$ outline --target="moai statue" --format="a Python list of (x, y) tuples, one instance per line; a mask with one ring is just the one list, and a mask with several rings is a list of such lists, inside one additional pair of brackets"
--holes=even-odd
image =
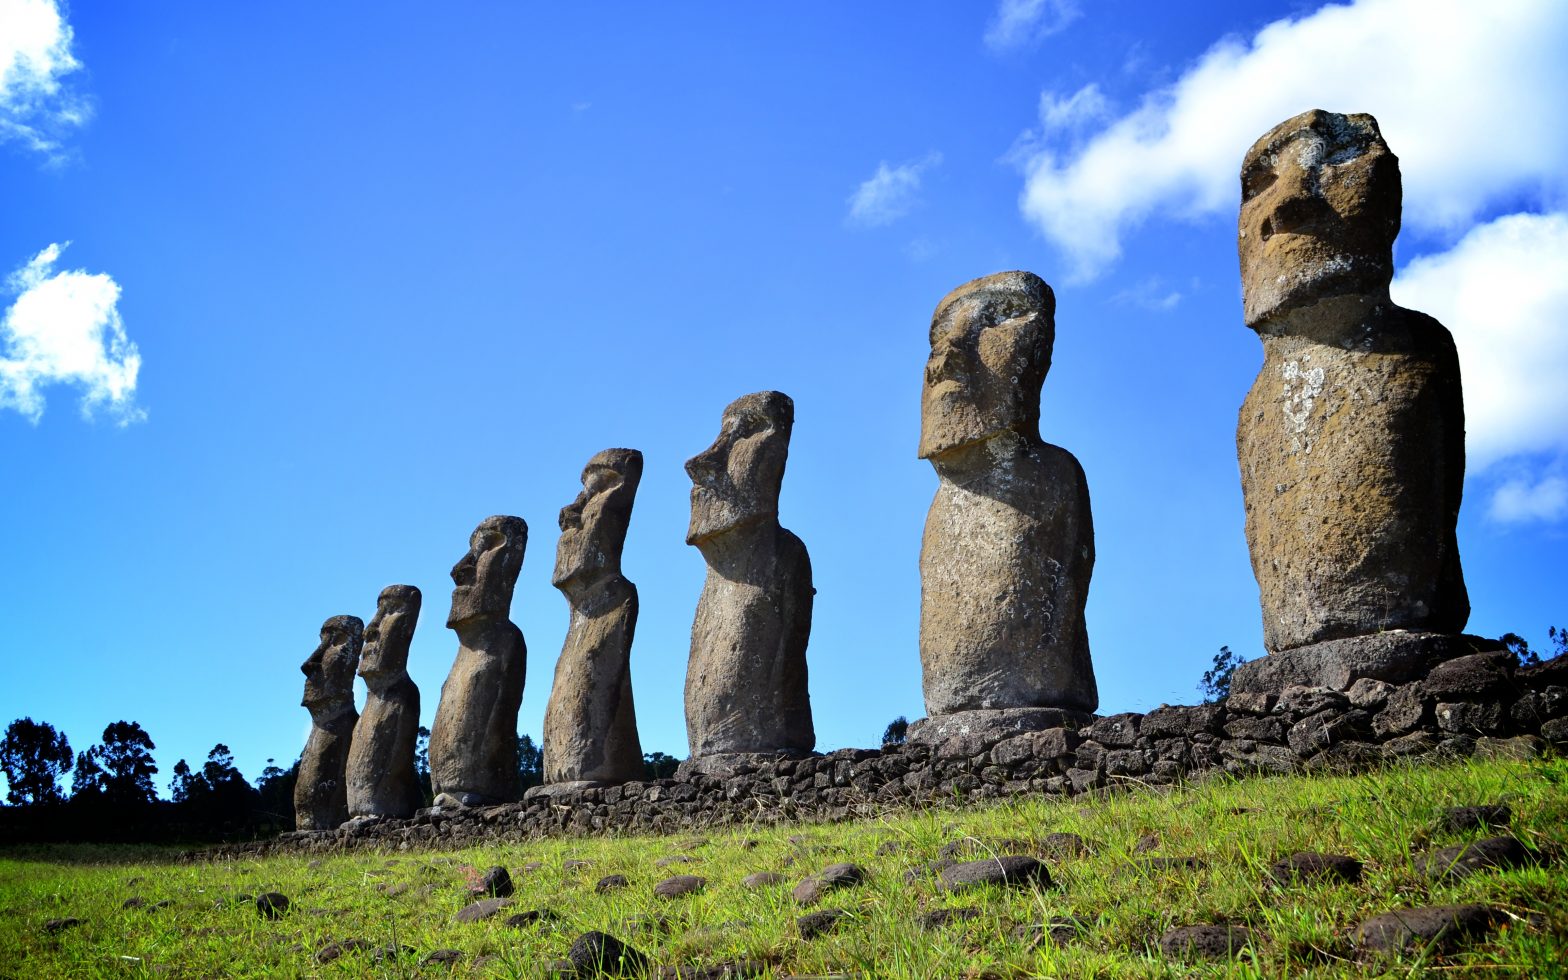
[(1469, 608), (1455, 536), (1464, 469), (1464, 418), (1458, 358), (1451, 334), (1433, 318), (1391, 303), (1392, 247), (1402, 219), (1399, 165), (1371, 115), (1311, 111), (1286, 120), (1256, 142), (1243, 160), (1239, 244), (1245, 320), (1263, 341), (1264, 363), (1240, 411), (1237, 439), (1251, 561), (1261, 592), (1265, 646), (1271, 654), (1302, 649), (1299, 657), (1261, 659), (1232, 678), (1235, 691), (1293, 683), (1340, 685), (1393, 668), (1394, 662), (1443, 655), (1433, 649), (1432, 637), (1453, 639), (1468, 620)]
[(778, 502), (793, 421), (793, 401), (781, 392), (765, 391), (740, 397), (724, 410), (720, 433), (710, 447), (684, 464), (693, 483), (687, 543), (697, 547), (709, 567), (694, 620), (685, 691), (685, 709), (691, 759), (745, 753), (808, 754), (816, 745), (808, 693), (806, 653), (814, 595), (809, 558), (804, 543), (778, 523)]
[(559, 515), (560, 536), (552, 582), (564, 595), (570, 608), (570, 621), (545, 715), (542, 742), (545, 792), (642, 779), (644, 768), (633, 703), (629, 658), (638, 612), (637, 588), (621, 574), (621, 555), (643, 466), (642, 453), (629, 449), (606, 449), (590, 459), (582, 473), (582, 491)]
[(447, 626), (458, 633), (459, 647), (453, 667), (444, 683), (432, 727), (428, 750), (432, 783), (437, 805), (479, 806), (509, 801), (518, 797), (517, 718), (523, 695), (527, 652), (521, 631), (508, 619), (513, 590), (522, 565), (527, 541), (527, 524), (519, 517), (495, 516), (483, 520), (472, 534), (469, 551), (450, 572), (455, 585)]
[(1052, 359), (1055, 297), (1047, 284), (1032, 273), (1017, 271), (990, 275), (958, 287), (938, 303), (930, 328), (931, 353), (926, 365), (919, 456), (932, 462), (940, 483), (926, 520), (921, 552), (921, 615), (919, 641), (927, 719), (912, 727), (911, 738), (932, 737), (950, 728), (945, 718), (968, 717), (966, 724), (1027, 728), (1058, 724), (1062, 712), (1089, 713), (1097, 707), (1097, 691), (1083, 615), (1095, 556), (1088, 484), (1074, 455), (1042, 440), (1038, 433), (1040, 392)]
[(296, 830), (309, 831), (335, 830), (348, 819), (345, 768), (358, 715), (354, 707), (353, 680), (362, 645), (363, 622), (357, 617), (344, 615), (331, 617), (321, 627), (319, 644), (301, 667), (306, 679), (302, 704), (310, 712), (312, 726), (301, 757), (294, 796)]
[(414, 766), (420, 707), (419, 690), (407, 672), (407, 657), (421, 606), (421, 592), (412, 585), (391, 585), (380, 592), (376, 612), (366, 629), (358, 673), (366, 681), (368, 692), (364, 711), (355, 727), (347, 764), (348, 808), (351, 817), (409, 818), (422, 803), (422, 794)]

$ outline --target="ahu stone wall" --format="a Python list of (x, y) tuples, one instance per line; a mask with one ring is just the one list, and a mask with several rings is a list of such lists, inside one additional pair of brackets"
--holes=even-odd
[(719, 774), (690, 766), (672, 779), (630, 782), (489, 807), (431, 807), (409, 820), (360, 820), (333, 831), (293, 832), (277, 839), (223, 848), (217, 854), (302, 850), (435, 848), (554, 835), (659, 832), (715, 827), (849, 819), (899, 809), (1028, 795), (1067, 795), (1132, 786), (1167, 784), (1211, 774), (1281, 774), (1302, 771), (1357, 771), (1401, 760), (1507, 755), (1518, 758), (1568, 746), (1568, 657), (1518, 669), (1510, 653), (1497, 649), (1450, 658), (1418, 676), (1393, 681), (1365, 675), (1352, 680), (1346, 690), (1293, 685), (1276, 694), (1240, 693), (1218, 703), (1100, 716), (1055, 715), (1056, 725), (1014, 732), (1001, 725), (948, 733), (919, 732), (909, 743), (796, 758), (754, 756)]

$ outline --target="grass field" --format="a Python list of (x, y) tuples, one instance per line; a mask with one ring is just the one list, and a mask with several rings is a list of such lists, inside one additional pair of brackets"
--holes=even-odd
[[(133, 977), (544, 976), (585, 930), (607, 931), (643, 951), (666, 976), (701, 976), (700, 968), (742, 959), (765, 965), (755, 976), (962, 977), (1414, 976), (1547, 977), (1568, 975), (1568, 877), (1561, 864), (1478, 873), (1457, 881), (1431, 882), (1412, 866), (1412, 853), (1505, 832), (1549, 854), (1568, 845), (1568, 761), (1551, 759), (1528, 762), (1493, 761), (1392, 769), (1362, 776), (1216, 779), (1167, 790), (1136, 788), (1104, 799), (1027, 799), (994, 806), (890, 813), (877, 820), (664, 837), (556, 839), (445, 852), (369, 853), (178, 864), (169, 852), (82, 846), (0, 852), (0, 977)], [(1358, 955), (1346, 935), (1363, 918), (1406, 906), (1488, 903), (1507, 913), (1495, 934), (1447, 957), (1418, 949), (1394, 958)], [(1053, 885), (948, 892), (929, 867), (949, 844), (967, 856), (1032, 852), (1048, 862)], [(1173, 925), (1237, 922), (1255, 930), (1252, 946), (1235, 958), (1214, 961), (1167, 959), (1157, 941)], [(1270, 863), (1303, 849), (1351, 855), (1366, 865), (1359, 884), (1266, 885)], [(494, 864), (509, 868), (516, 890), (507, 908), (484, 922), (457, 923), (470, 881)], [(867, 872), (863, 883), (832, 891), (809, 908), (795, 903), (790, 890), (803, 878), (837, 862), (855, 862)], [(1513, 811), (1507, 830), (1435, 831), (1446, 807), (1500, 802)], [(653, 896), (654, 884), (676, 874), (701, 875), (704, 889), (672, 900)], [(825, 907), (847, 912), (827, 933), (802, 939), (797, 918)], [(287, 895), (292, 908), (277, 921), (263, 918), (248, 897), (271, 891)], [(1080, 834), (1092, 851), (1074, 856), (1044, 847), (1046, 834)], [(1073, 916), (1080, 930), (1059, 943), (1033, 926)], [(972, 908), (974, 916), (931, 927), (921, 916), (944, 908)], [(748, 890), (741, 879), (759, 870), (783, 873), (784, 882)], [(365, 942), (328, 963), (318, 953), (330, 943)], [(624, 874), (627, 886), (600, 894), (596, 881)], [(511, 926), (508, 917), (533, 909), (555, 914)], [(65, 917), (81, 923), (52, 933), (45, 923)], [(426, 959), (439, 949), (456, 951), (450, 964)], [(1200, 858), (1198, 867), (1148, 858)], [(374, 956), (387, 946), (410, 950), (402, 956)]]

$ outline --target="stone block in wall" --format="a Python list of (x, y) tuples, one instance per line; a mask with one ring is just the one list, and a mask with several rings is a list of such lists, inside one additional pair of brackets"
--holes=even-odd
[(1228, 737), (1276, 743), (1284, 743), (1286, 734), (1286, 724), (1280, 716), (1265, 716), (1241, 715), (1232, 718), (1224, 724), (1224, 732)]
[(1098, 770), (1102, 767), (1107, 750), (1105, 746), (1095, 741), (1084, 741), (1077, 749), (1075, 755), (1076, 764), (1078, 768)]
[(1500, 701), (1478, 702), (1438, 703), (1434, 709), (1434, 716), (1440, 729), (1445, 732), (1462, 735), (1492, 735), (1504, 733), (1507, 715)]
[(1143, 749), (1117, 749), (1106, 752), (1104, 763), (1104, 771), (1107, 776), (1138, 777), (1146, 775), (1150, 769), (1151, 760)]
[(1225, 769), (1236, 772), (1255, 770), (1278, 774), (1287, 774), (1295, 771), (1299, 766), (1300, 758), (1288, 747), (1255, 743), (1250, 740), (1235, 740), (1220, 743), (1220, 754), (1226, 762)]
[(1381, 745), (1381, 750), (1385, 758), (1392, 759), (1424, 755), (1434, 750), (1439, 741), (1431, 732), (1418, 731), (1392, 738)]
[(991, 751), (991, 759), (999, 765), (1012, 766), (1031, 760), (1050, 761), (1060, 759), (1074, 750), (1081, 742), (1081, 737), (1076, 731), (1063, 728), (1054, 728), (1042, 731), (1020, 734), (997, 743)]
[(1287, 734), (1287, 740), (1292, 751), (1302, 758), (1307, 758), (1340, 743), (1366, 741), (1373, 737), (1372, 718), (1367, 712), (1355, 708), (1341, 714), (1330, 709), (1300, 720), (1291, 727)]
[(906, 740), (909, 746), (924, 746), (939, 745), (957, 735), (975, 735), (987, 749), (1002, 739), (1024, 732), (1059, 727), (1078, 728), (1089, 723), (1091, 716), (1058, 708), (1007, 708), (1003, 709), (976, 709), (918, 719), (909, 726)]
[(1512, 688), (1513, 655), (1505, 650), (1464, 656), (1439, 664), (1431, 670), (1421, 685), (1427, 695), (1440, 702), (1476, 701), (1489, 700)]
[(1202, 733), (1218, 733), (1227, 708), (1218, 702), (1193, 706), (1175, 706), (1163, 705), (1143, 716), (1139, 729), (1141, 735), (1153, 739), (1196, 735)]
[(1077, 794), (1101, 787), (1105, 781), (1098, 769), (1069, 768), (1066, 773), (1066, 778), (1071, 788), (1073, 793)]
[(1327, 711), (1344, 711), (1350, 707), (1348, 697), (1344, 694), (1326, 687), (1316, 686), (1292, 685), (1281, 692), (1274, 711), (1292, 722)]
[(1549, 686), (1568, 687), (1568, 656), (1558, 656), (1533, 666), (1520, 668), (1515, 672), (1515, 679), (1521, 686), (1531, 689), (1540, 690)]
[(1384, 707), (1390, 695), (1396, 690), (1395, 686), (1384, 681), (1368, 678), (1360, 678), (1345, 692), (1351, 706), (1372, 712), (1376, 712)]
[(1151, 768), (1151, 779), (1158, 783), (1169, 783), (1178, 781), (1184, 773), (1184, 767), (1177, 761), (1162, 759), (1154, 762)]
[(1540, 736), (1546, 741), (1560, 748), (1568, 746), (1568, 718), (1556, 718), (1544, 722), (1540, 727)]
[(1419, 679), (1436, 664), (1481, 651), (1501, 649), (1497, 641), (1466, 635), (1433, 634), (1392, 630), (1383, 633), (1325, 641), (1270, 654), (1238, 666), (1231, 680), (1231, 694), (1256, 692), (1277, 693), (1292, 685), (1325, 686), (1337, 691), (1346, 691), (1363, 676), (1397, 684)]
[(1375, 733), (1383, 739), (1407, 733), (1419, 728), (1429, 716), (1429, 703), (1419, 683), (1398, 687), (1389, 697), (1385, 708), (1374, 716), (1373, 727)]
[(1354, 773), (1367, 771), (1381, 764), (1385, 760), (1378, 744), (1362, 741), (1341, 741), (1328, 746), (1308, 760), (1305, 766), (1307, 771), (1317, 773)]
[(1109, 748), (1127, 748), (1134, 745), (1139, 735), (1139, 728), (1143, 715), (1138, 713), (1128, 712), (1100, 718), (1094, 721), (1085, 732), (1086, 737)]
[(1191, 756), (1191, 744), (1186, 738), (1176, 737), (1174, 738), (1162, 738), (1153, 742), (1153, 749), (1156, 760), (1172, 762), (1184, 766), (1190, 762)]
[(1474, 754), (1476, 742), (1475, 738), (1467, 735), (1452, 735), (1439, 741), (1435, 751), (1439, 755), (1449, 758), (1458, 759), (1469, 758)]
[(1226, 712), (1232, 715), (1242, 714), (1265, 715), (1271, 713), (1278, 698), (1277, 692), (1242, 692), (1234, 691), (1224, 701)]
[(936, 759), (949, 761), (962, 759), (966, 760), (981, 755), (989, 748), (982, 736), (974, 733), (960, 733), (952, 736), (938, 744), (935, 755)]
[(1521, 735), (1508, 738), (1484, 736), (1476, 739), (1475, 756), (1484, 759), (1497, 759), (1525, 761), (1538, 757), (1544, 748), (1544, 743), (1541, 738), (1533, 735)]

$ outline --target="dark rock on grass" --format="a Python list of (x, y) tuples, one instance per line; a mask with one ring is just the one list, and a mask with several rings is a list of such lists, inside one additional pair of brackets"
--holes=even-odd
[(700, 891), (706, 886), (707, 880), (701, 876), (691, 875), (679, 875), (663, 880), (654, 886), (653, 893), (655, 897), (671, 899), (680, 897)]
[(784, 875), (774, 872), (756, 872), (742, 879), (741, 884), (746, 889), (753, 890), (783, 883), (787, 880)]
[(255, 905), (260, 915), (264, 918), (275, 920), (280, 918), (290, 909), (290, 900), (282, 894), (277, 892), (267, 892), (255, 898)]
[(1253, 933), (1248, 927), (1226, 924), (1181, 926), (1168, 930), (1159, 941), (1160, 949), (1164, 955), (1171, 958), (1192, 959), (1198, 958), (1209, 959), (1235, 957), (1253, 942)]
[(389, 945), (374, 949), (370, 954), (371, 961), (378, 964), (396, 961), (401, 958), (412, 958), (417, 956), (417, 951), (412, 947), (404, 945)]
[(956, 862), (950, 859), (942, 859), (914, 867), (905, 872), (903, 879), (906, 884), (913, 884), (924, 878), (940, 875), (944, 870), (953, 866)]
[(605, 893), (627, 887), (629, 886), (629, 880), (626, 875), (614, 874), (602, 878), (595, 884), (595, 893)]
[(1383, 952), (1395, 952), (1416, 948), (1430, 948), (1435, 952), (1451, 952), (1468, 941), (1482, 938), (1491, 932), (1502, 919), (1501, 912), (1483, 905), (1465, 905), (1426, 907), (1397, 910), (1369, 918), (1358, 925), (1353, 934), (1354, 944), (1365, 949)]
[(65, 931), (85, 924), (84, 920), (74, 917), (65, 917), (47, 920), (42, 927), (45, 933), (55, 935)]
[(643, 932), (667, 934), (672, 932), (672, 924), (669, 918), (661, 914), (651, 914), (624, 918), (618, 921), (618, 927), (630, 932)]
[(348, 953), (367, 950), (371, 948), (371, 943), (367, 940), (359, 938), (330, 942), (321, 947), (314, 956), (317, 963), (324, 964), (332, 962)]
[(951, 891), (987, 884), (1008, 885), (1030, 885), (1049, 888), (1052, 883), (1047, 866), (1033, 857), (1013, 855), (956, 864), (941, 871), (941, 879), (945, 887)]
[(432, 966), (445, 966), (450, 967), (461, 961), (465, 955), (460, 949), (444, 948), (433, 951), (424, 957), (419, 964), (421, 968)]
[(655, 860), (655, 868), (664, 868), (676, 864), (684, 864), (695, 863), (697, 859), (689, 855), (673, 855)]
[(454, 917), (455, 922), (466, 923), (477, 922), (492, 918), (511, 902), (509, 898), (489, 898), (469, 905), (457, 912)]
[(1536, 856), (1516, 838), (1507, 836), (1486, 839), (1467, 844), (1444, 848), (1414, 856), (1413, 860), (1416, 870), (1431, 879), (1461, 879), (1477, 872), (1493, 868), (1503, 870), (1536, 864)]
[(1273, 881), (1282, 886), (1298, 883), (1341, 882), (1353, 883), (1361, 881), (1362, 863), (1350, 856), (1308, 852), (1299, 852), (1272, 864), (1269, 874)]
[(858, 884), (864, 880), (865, 872), (860, 866), (850, 863), (840, 863), (829, 866), (816, 875), (803, 881), (795, 887), (792, 893), (794, 900), (801, 904), (813, 904), (829, 891)]
[(1159, 847), (1160, 839), (1157, 833), (1150, 833), (1141, 837), (1134, 845), (1132, 849), (1132, 853), (1137, 854), (1143, 854), (1151, 852)]
[(877, 847), (874, 853), (878, 856), (889, 856), (899, 853), (903, 847), (902, 842), (891, 840), (884, 842)]
[(1437, 823), (1437, 832), (1461, 832), (1478, 829), (1507, 829), (1512, 817), (1511, 809), (1505, 804), (1452, 807), (1442, 813)]
[(485, 871), (478, 884), (470, 890), (471, 897), (478, 898), (484, 896), (495, 898), (503, 898), (511, 896), (514, 891), (514, 886), (509, 873), (506, 868), (499, 866), (493, 866)]
[(648, 970), (648, 959), (643, 953), (607, 933), (592, 931), (582, 935), (574, 941), (567, 954), (567, 958), (580, 976), (586, 978), (643, 976)]
[(507, 927), (516, 928), (522, 928), (530, 926), (559, 920), (559, 915), (550, 909), (533, 909), (509, 916), (504, 922)]
[(956, 922), (970, 921), (978, 917), (980, 913), (978, 909), (966, 907), (931, 910), (919, 916), (916, 921), (922, 928), (931, 929), (937, 929)]
[(802, 939), (809, 940), (836, 927), (839, 922), (849, 914), (844, 909), (825, 909), (799, 917), (796, 923), (799, 934)]
[(770, 968), (766, 963), (742, 960), (725, 962), (706, 966), (690, 965), (668, 966), (660, 968), (656, 976), (661, 980), (747, 980), (764, 976)]
[(562, 865), (563, 870), (578, 870), (587, 868), (591, 866), (591, 862), (584, 860), (578, 860), (574, 859), (564, 861)]
[(122, 909), (128, 910), (142, 908), (149, 910), (155, 910), (167, 908), (173, 905), (171, 900), (166, 899), (155, 902), (150, 902), (139, 896), (126, 899), (122, 904)]

